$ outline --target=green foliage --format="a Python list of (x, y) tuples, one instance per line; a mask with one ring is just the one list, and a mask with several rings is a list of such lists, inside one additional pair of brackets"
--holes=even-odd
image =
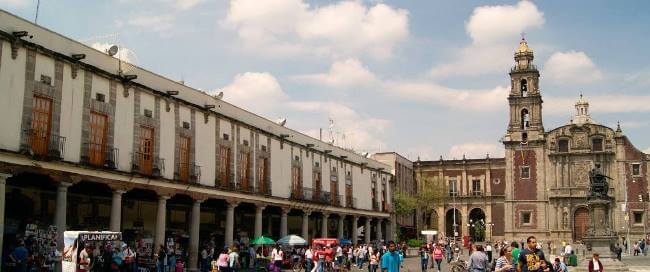
[(422, 246), (425, 242), (426, 241), (415, 239), (410, 239), (407, 241), (407, 245), (410, 247), (413, 247), (418, 248)]
[(416, 198), (418, 203), (417, 206), (419, 207), (426, 213), (430, 212), (434, 207), (440, 204), (447, 202), (449, 198), (449, 192), (446, 184), (438, 179), (437, 177), (429, 177), (418, 175), (418, 192)]
[(413, 197), (409, 196), (409, 195), (400, 191), (396, 191), (393, 195), (393, 202), (395, 214), (399, 216), (404, 215), (408, 215), (413, 214), (417, 206), (418, 200)]

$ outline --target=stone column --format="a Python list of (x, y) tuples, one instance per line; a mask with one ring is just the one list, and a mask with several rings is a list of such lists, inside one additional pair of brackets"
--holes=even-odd
[(343, 239), (344, 237), (344, 223), (345, 215), (340, 214), (339, 216), (338, 225), (338, 233), (337, 237), (340, 239)]
[(358, 242), (358, 221), (359, 217), (357, 216), (353, 216), (352, 219), (352, 242), (353, 244), (357, 244)]
[(262, 236), (262, 232), (263, 228), (262, 224), (263, 216), (263, 211), (266, 207), (267, 206), (263, 205), (258, 204), (256, 207), (255, 220), (254, 236), (251, 240), (256, 238)]
[(66, 182), (62, 182), (58, 184), (56, 201), (55, 220), (55, 224), (57, 228), (57, 246), (63, 253), (63, 234), (66, 229), (66, 224), (67, 202), (67, 188), (73, 184)]
[(164, 245), (165, 238), (166, 218), (166, 201), (171, 197), (167, 195), (160, 195), (158, 201), (157, 214), (156, 221), (154, 247), (154, 251), (157, 251), (160, 247), (160, 246)]
[(305, 240), (309, 241), (309, 216), (311, 213), (311, 211), (305, 210), (304, 212), (303, 210), (302, 225), (302, 235)]
[(235, 207), (240, 203), (237, 202), (228, 202), (226, 217), (225, 241), (225, 246), (229, 247), (233, 245), (234, 233), (234, 211)]
[(365, 244), (370, 244), (371, 240), (371, 226), (370, 222), (371, 218), (367, 217), (366, 218), (364, 229), (364, 232)]
[(110, 226), (110, 230), (115, 232), (119, 232), (121, 229), (121, 220), (122, 212), (121, 214), (122, 204), (122, 194), (126, 192), (123, 190), (114, 190), (113, 192), (111, 209)]
[(3, 253), (3, 246), (4, 226), (4, 220), (6, 196), (6, 182), (9, 177), (11, 177), (11, 175), (3, 173), (0, 173), (0, 198), (1, 196), (0, 203), (0, 231), (2, 231), (3, 232), (0, 236), (0, 256), (4, 256)]
[(376, 232), (377, 236), (377, 240), (379, 240), (383, 239), (383, 235), (382, 226), (383, 219), (381, 218), (377, 218), (376, 221), (376, 226), (377, 230)]
[(321, 235), (323, 238), (327, 238), (328, 236), (328, 221), (329, 213), (325, 212), (322, 213), (322, 218)]
[(199, 241), (200, 229), (200, 225), (201, 203), (204, 201), (200, 199), (194, 201), (191, 214), (190, 231), (189, 259), (189, 271), (198, 271)]
[(288, 213), (290, 212), (290, 208), (282, 208), (281, 219), (281, 229), (280, 238), (284, 237), (288, 235)]

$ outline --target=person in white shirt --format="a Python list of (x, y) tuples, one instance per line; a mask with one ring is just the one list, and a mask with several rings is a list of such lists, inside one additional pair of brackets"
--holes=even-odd
[(336, 251), (336, 260), (339, 265), (341, 265), (343, 262), (343, 251), (341, 246), (339, 245), (338, 244)]
[(304, 255), (306, 267), (305, 271), (312, 271), (312, 267), (313, 268), (315, 269), (313, 257), (313, 253), (310, 247), (307, 247), (304, 253)]

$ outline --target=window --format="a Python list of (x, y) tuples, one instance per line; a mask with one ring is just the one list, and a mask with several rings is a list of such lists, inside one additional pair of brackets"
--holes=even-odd
[(90, 112), (90, 142), (88, 147), (89, 157), (89, 162), (94, 165), (99, 166), (104, 165), (104, 157), (106, 137), (107, 125), (107, 116), (105, 115), (94, 112)]
[(457, 188), (457, 184), (456, 179), (450, 179), (449, 182), (449, 195), (452, 196), (457, 196), (458, 194)]
[(260, 164), (258, 167), (258, 187), (259, 191), (264, 192), (266, 191), (266, 182), (267, 170), (268, 158), (265, 158), (261, 159)]
[(521, 129), (522, 129), (526, 130), (529, 126), (529, 114), (528, 110), (524, 108), (524, 109), (521, 110)]
[(221, 185), (226, 185), (229, 183), (230, 169), (231, 159), (231, 155), (230, 148), (225, 146), (221, 146), (220, 149), (220, 178)]
[(313, 172), (313, 176), (314, 190), (318, 192), (320, 192), (322, 186), (321, 179), (322, 174), (319, 172)]
[(520, 86), (522, 97), (526, 97), (527, 95), (527, 83), (526, 79), (522, 79), (520, 82)]
[(261, 145), (261, 150), (263, 151), (267, 151), (266, 145)]
[(190, 164), (189, 166), (191, 140), (189, 137), (181, 136), (180, 135), (179, 142), (179, 179), (183, 181), (189, 181), (189, 171)]
[(643, 212), (641, 211), (635, 211), (633, 212), (634, 220), (634, 224), (643, 224)]
[(51, 99), (39, 96), (34, 96), (32, 110), (32, 131), (31, 148), (34, 153), (40, 155), (47, 155), (48, 151), (48, 145), (50, 137), (52, 106), (52, 101)]
[(528, 225), (532, 223), (531, 219), (531, 212), (527, 211), (523, 211), (525, 212), (521, 212), (521, 221), (520, 221), (522, 225)]
[(152, 111), (148, 109), (144, 109), (144, 116), (150, 118), (152, 117)]
[(239, 172), (240, 180), (240, 186), (246, 190), (249, 186), (250, 168), (250, 153), (248, 152), (240, 152), (240, 167)]
[(480, 196), (482, 192), (481, 191), (481, 181), (478, 179), (474, 179), (472, 182), (472, 194), (475, 196)]
[(558, 152), (568, 152), (569, 150), (569, 141), (566, 139), (562, 139), (558, 141)]
[(294, 191), (295, 192), (299, 192), (302, 190), (301, 171), (300, 167), (292, 167), (292, 187)]
[(318, 168), (320, 167), (320, 163), (319, 162), (315, 162), (314, 166)]
[(603, 151), (603, 139), (601, 138), (595, 138), (593, 139), (592, 140), (592, 150), (595, 151)]
[(640, 170), (640, 166), (642, 166), (638, 163), (633, 163), (632, 166), (632, 175), (635, 176), (639, 176), (641, 175)]
[(526, 179), (530, 178), (530, 167), (528, 166), (521, 166), (521, 177), (522, 179)]
[(248, 146), (249, 145), (249, 141), (247, 140), (243, 140), (243, 144), (244, 146)]
[(224, 133), (223, 135), (223, 139), (227, 141), (228, 139), (229, 141), (229, 135)]
[(154, 133), (154, 129), (146, 127), (141, 127), (139, 154), (140, 164), (140, 170), (145, 174), (151, 174), (152, 172), (153, 157), (154, 137), (153, 139)]
[(101, 93), (96, 93), (95, 101), (96, 100), (100, 102), (105, 102), (105, 95)]

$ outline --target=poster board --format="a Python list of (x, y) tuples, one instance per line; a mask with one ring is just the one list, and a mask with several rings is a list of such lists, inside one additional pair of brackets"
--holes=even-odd
[(64, 250), (62, 256), (62, 272), (76, 272), (79, 268), (79, 256), (87, 243), (99, 244), (102, 245), (106, 243), (111, 243), (115, 241), (122, 241), (122, 236), (121, 232), (98, 232), (76, 231), (64, 231)]

